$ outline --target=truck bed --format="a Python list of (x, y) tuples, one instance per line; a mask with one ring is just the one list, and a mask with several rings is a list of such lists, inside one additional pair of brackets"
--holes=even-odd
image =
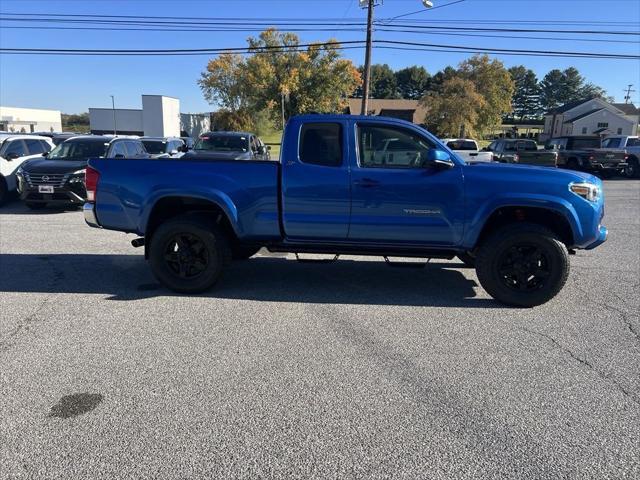
[(279, 163), (274, 161), (251, 161), (186, 159), (146, 159), (142, 160), (120, 159), (91, 159), (89, 165), (100, 172), (99, 191), (96, 206), (96, 216), (102, 227), (143, 235), (154, 204), (165, 198), (184, 196), (213, 201), (224, 207), (230, 219), (235, 220), (238, 235), (247, 240), (255, 237), (276, 239), (280, 237), (278, 202)]

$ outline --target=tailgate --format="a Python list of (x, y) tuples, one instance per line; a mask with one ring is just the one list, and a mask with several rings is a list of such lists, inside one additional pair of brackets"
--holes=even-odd
[(625, 161), (626, 155), (624, 151), (608, 150), (595, 150), (591, 152), (592, 159), (590, 159), (592, 163), (599, 163), (605, 165), (616, 165), (620, 163)]

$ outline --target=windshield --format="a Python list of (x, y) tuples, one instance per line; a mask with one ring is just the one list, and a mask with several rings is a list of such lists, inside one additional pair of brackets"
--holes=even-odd
[(474, 151), (478, 150), (478, 146), (477, 146), (476, 142), (467, 140), (456, 140), (447, 142), (447, 146), (453, 150)]
[(239, 151), (244, 152), (248, 151), (248, 142), (247, 137), (242, 136), (222, 135), (211, 135), (200, 137), (194, 148), (195, 150), (214, 151)]
[(143, 140), (142, 142), (145, 148), (149, 154), (158, 154), (165, 153), (167, 143), (162, 141)]
[(575, 138), (573, 141), (573, 149), (577, 150), (582, 149), (595, 149), (600, 148), (600, 140), (597, 138)]
[(72, 160), (93, 158), (105, 156), (109, 144), (101, 141), (80, 141), (67, 141), (60, 144), (51, 151), (48, 156), (49, 159), (64, 160)]

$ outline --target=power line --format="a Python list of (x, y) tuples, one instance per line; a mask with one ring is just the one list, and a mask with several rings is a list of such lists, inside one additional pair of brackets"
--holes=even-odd
[[(50, 30), (107, 32), (126, 31), (149, 32), (164, 32), (201, 33), (208, 32), (215, 33), (226, 32), (251, 33), (260, 32), (260, 29), (227, 27), (215, 28), (174, 28), (102, 27), (69, 27), (47, 26), (6, 26), (2, 29)], [(535, 40), (548, 40), (561, 41), (584, 42), (630, 44), (640, 44), (640, 40), (619, 40), (596, 38), (554, 37), (506, 35), (498, 35), (463, 33), (456, 33), (445, 31), (429, 31), (389, 28), (377, 28), (376, 31), (394, 33), (410, 33), (449, 36), (484, 38)], [(287, 29), (287, 32), (299, 33), (304, 32), (348, 32), (355, 33), (364, 31), (364, 27), (360, 28), (295, 28)]]
[[(388, 27), (433, 30), (470, 31), (493, 32), (524, 33), (582, 34), (605, 35), (623, 35), (640, 36), (640, 31), (628, 31), (576, 30), (505, 28), (464, 27), (411, 24), (393, 25), (385, 23), (376, 22), (376, 25)], [(174, 26), (184, 28), (184, 21), (150, 20), (119, 20), (63, 18), (10, 18), (0, 17), (0, 21), (5, 22), (42, 23), (116, 25), (160, 27), (166, 26), (170, 27)], [(262, 27), (266, 28), (273, 27), (345, 27), (349, 26), (362, 27), (362, 22), (350, 22), (338, 23), (307, 21), (297, 22), (287, 21), (283, 22), (226, 20), (224, 21), (207, 21), (191, 22), (189, 26), (197, 27), (208, 26)]]
[[(115, 56), (147, 55), (151, 56), (166, 55), (190, 55), (223, 53), (260, 54), (303, 51), (299, 49), (312, 47), (319, 48), (331, 46), (338, 49), (355, 48), (364, 48), (364, 41), (349, 41), (345, 42), (326, 42), (303, 44), (291, 46), (239, 47), (199, 49), (136, 49), (132, 50), (120, 49), (54, 49), (32, 48), (0, 48), (0, 54), (72, 55)], [(600, 53), (592, 52), (510, 49), (491, 47), (477, 47), (388, 40), (373, 40), (375, 44), (385, 48), (394, 47), (398, 49), (404, 48), (408, 51), (417, 48), (445, 49), (465, 53), (489, 53), (546, 57), (550, 56), (559, 57), (638, 60), (640, 55)]]

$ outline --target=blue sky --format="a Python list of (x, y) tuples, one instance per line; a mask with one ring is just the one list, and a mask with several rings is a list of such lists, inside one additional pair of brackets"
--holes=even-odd
[[(57, 109), (70, 113), (87, 111), (88, 107), (111, 107), (111, 93), (116, 96), (116, 106), (122, 108), (141, 108), (141, 94), (162, 94), (180, 98), (183, 113), (215, 110), (204, 100), (196, 83), (210, 56), (161, 57), (18, 56), (0, 55), (0, 104), (10, 106)], [(326, 18), (365, 19), (365, 12), (358, 7), (358, 0), (92, 0), (0, 0), (0, 13), (145, 15), (164, 16), (171, 20), (179, 20), (183, 17), (240, 17), (248, 19), (283, 18)], [(569, 25), (577, 21), (640, 22), (640, 2), (632, 0), (466, 0), (458, 4), (408, 16), (404, 20), (462, 20), (465, 26), (493, 27), (488, 21), (519, 21), (526, 20), (568, 22), (554, 27), (561, 29), (617, 30), (624, 27)], [(248, 32), (103, 32), (0, 28), (0, 45), (4, 48), (85, 48), (108, 49), (212, 48), (245, 46)], [(540, 78), (550, 69), (574, 66), (591, 82), (603, 87), (619, 101), (623, 101), (623, 90), (630, 82), (640, 92), (640, 62), (632, 60), (520, 57), (495, 55), (508, 66), (522, 64), (534, 70)], [(480, 38), (417, 33), (377, 32), (374, 37), (382, 39), (481, 47), (600, 52), (640, 55), (640, 44), (498, 38)], [(387, 63), (395, 69), (415, 64), (424, 66), (431, 74), (448, 65), (456, 65), (470, 55), (465, 53), (406, 52), (374, 49), (373, 63)], [(386, 0), (376, 11), (377, 18), (388, 18), (422, 9), (420, 0)], [(332, 32), (301, 32), (301, 42), (325, 40), (332, 36)], [(334, 36), (342, 41), (363, 39), (365, 34), (357, 32), (336, 32)], [(572, 38), (595, 38), (639, 41), (640, 37), (591, 36), (573, 33)], [(363, 62), (364, 50), (346, 50), (344, 55), (359, 65)], [(453, 0), (433, 0), (437, 7)], [(640, 97), (637, 91), (632, 100), (638, 105)], [(638, 31), (637, 25), (623, 28)], [(545, 24), (534, 28), (555, 28)], [(520, 34), (544, 36), (549, 34)]]

